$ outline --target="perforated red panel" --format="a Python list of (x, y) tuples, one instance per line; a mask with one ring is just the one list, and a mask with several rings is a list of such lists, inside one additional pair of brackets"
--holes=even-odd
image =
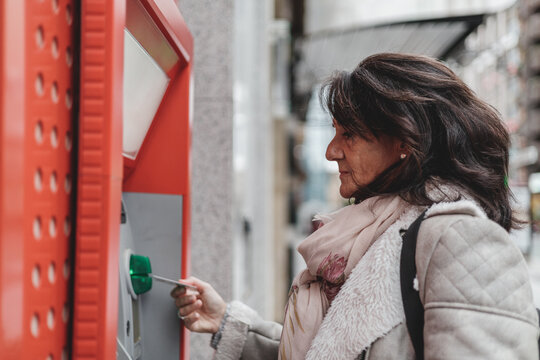
[(72, 46), (73, 6), (72, 1), (60, 0), (26, 2), (26, 71), (25, 88), (27, 103), (25, 138), (26, 155), (25, 160), (25, 234), (25, 318), (23, 322), (27, 324), (27, 340), (29, 359), (67, 359), (67, 339), (66, 328), (68, 321), (69, 309), (67, 289), (71, 262), (69, 256), (72, 215), (70, 200), (72, 184), (71, 157), (73, 139), (72, 110), (73, 102), (72, 75), (73, 59)]
[[(2, 314), (6, 313), (6, 304), (13, 303), (8, 297), (23, 295), (16, 298), (19, 304), (12, 309), (11, 326), (1, 337), (10, 341), (7, 348), (0, 349), (3, 358), (24, 359), (68, 359), (67, 332), (70, 308), (68, 290), (71, 264), (70, 253), (72, 218), (71, 202), (73, 130), (73, 82), (73, 2), (69, 0), (28, 0), (17, 2), (2, 2), (5, 12), (1, 20), (5, 27), (5, 36), (22, 36), (21, 42), (2, 41), (2, 52), (9, 60), (2, 63), (2, 72), (8, 76), (2, 78), (4, 105), (11, 106), (11, 101), (20, 102), (17, 112), (2, 112), (1, 120), (3, 130), (2, 153), (19, 155), (22, 162), (14, 167), (16, 177), (18, 166), (22, 167), (21, 178), (12, 177), (6, 165), (10, 160), (2, 156), (3, 179), (0, 190), (2, 195), (2, 223), (10, 223), (11, 236), (1, 236), (2, 248), (7, 250), (8, 261), (2, 264)], [(8, 242), (16, 242), (21, 234), (22, 247), (4, 246)], [(4, 202), (8, 197), (14, 199), (10, 205)], [(22, 75), (18, 79), (13, 74)]]

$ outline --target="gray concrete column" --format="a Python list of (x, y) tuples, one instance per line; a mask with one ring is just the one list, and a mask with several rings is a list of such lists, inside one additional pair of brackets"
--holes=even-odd
[[(233, 0), (178, 0), (178, 5), (183, 16), (194, 37), (194, 58), (193, 73), (194, 79), (192, 141), (192, 175), (191, 179), (192, 203), (192, 252), (191, 271), (193, 275), (213, 284), (216, 289), (226, 300), (230, 300), (232, 295), (232, 182), (233, 101), (232, 94)], [(213, 351), (209, 346), (210, 335), (191, 333), (191, 359), (210, 359)]]

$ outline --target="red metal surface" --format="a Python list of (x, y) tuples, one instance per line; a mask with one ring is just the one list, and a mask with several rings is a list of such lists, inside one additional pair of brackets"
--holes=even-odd
[(193, 54), (193, 38), (174, 0), (140, 0), (162, 32), (184, 61), (189, 62), (191, 61)]
[(68, 357), (67, 334), (69, 307), (68, 289), (70, 266), (71, 190), (64, 186), (66, 179), (72, 179), (72, 98), (72, 65), (66, 61), (66, 55), (73, 42), (73, 4), (71, 0), (57, 0), (48, 2), (10, 1), (1, 3), (1, 53), (0, 78), (1, 90), (0, 143), (2, 156), (0, 166), (0, 236), (2, 261), (0, 265), (1, 331), (0, 353), (3, 359), (59, 359)]
[(24, 12), (25, 6), (23, 2), (1, 1), (0, 6), (0, 164), (0, 352), (9, 359), (22, 358), (25, 332), (27, 328), (23, 322), (25, 306), (22, 301), (24, 293), (23, 269), (24, 247), (24, 133), (24, 113), (20, 110), (25, 108), (24, 87), (24, 47), (19, 44), (24, 44)]
[(189, 157), (190, 137), (189, 110), (189, 95), (190, 67), (184, 67), (171, 81), (163, 100), (136, 159), (136, 165), (131, 174), (124, 179), (123, 191), (140, 192), (185, 195), (189, 195)]
[(77, 216), (77, 238), (73, 338), (73, 359), (114, 359), (116, 350), (118, 298), (118, 246), (120, 219), (122, 164), (121, 150), (122, 132), (123, 29), (125, 22), (125, 3), (121, 1), (83, 0), (81, 11), (81, 64), (79, 154)]
[[(122, 1), (82, 0), (80, 115), (79, 144), (73, 144), (72, 81), (74, 51), (73, 40), (74, 6), (72, 0), (0, 1), (0, 306), (0, 351), (3, 359), (67, 359), (69, 300), (67, 289), (73, 261), (69, 256), (71, 229), (76, 220), (76, 253), (74, 279), (72, 358), (111, 359), (115, 357), (117, 317), (119, 216), (122, 179), (121, 141), (123, 54), (123, 29), (125, 22), (125, 5)], [(182, 142), (170, 149), (150, 140), (149, 153), (174, 150), (182, 153), (169, 172), (160, 161), (155, 168), (159, 174), (171, 175), (159, 191), (184, 195), (182, 275), (187, 277), (189, 266), (189, 87), (192, 38), (173, 1), (144, 1), (152, 16), (185, 62), (178, 68), (168, 94), (182, 100), (178, 103), (165, 102), (160, 110), (160, 121), (154, 132), (166, 139), (173, 139), (162, 132), (183, 133), (173, 140)], [(72, 145), (79, 148), (79, 165), (77, 177), (71, 172)], [(70, 199), (75, 178), (77, 182), (77, 218), (73, 219)], [(181, 339), (183, 359), (188, 357), (188, 343), (185, 329)], [(170, 120), (180, 118), (184, 120), (180, 126)], [(138, 186), (138, 177), (133, 177), (133, 186)], [(156, 185), (151, 182), (143, 187)]]
[[(94, 0), (83, 0), (81, 14), (81, 72), (77, 234), (74, 313), (73, 358), (111, 359), (115, 356), (116, 344), (118, 275), (118, 247), (122, 169), (121, 149), (123, 52), (123, 30), (125, 22), (125, 3), (116, 1)], [(189, 235), (190, 221), (189, 174), (189, 88), (192, 48), (192, 38), (174, 2), (143, 0), (143, 4), (171, 44), (181, 56), (183, 66), (177, 67), (148, 137), (141, 150), (131, 174), (124, 181), (124, 191), (176, 194), (183, 195), (183, 234), (182, 275), (187, 277), (189, 266)], [(183, 329), (181, 338), (182, 350), (181, 358), (187, 359), (189, 350), (187, 332)], [(172, 154), (178, 154), (174, 161), (164, 161), (164, 153), (169, 160)]]

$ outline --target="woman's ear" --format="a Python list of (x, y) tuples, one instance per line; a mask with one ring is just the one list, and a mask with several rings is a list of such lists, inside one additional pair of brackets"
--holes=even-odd
[(400, 160), (404, 160), (409, 154), (409, 150), (408, 147), (403, 141), (397, 140), (396, 143), (396, 151), (398, 155), (399, 153), (399, 158)]

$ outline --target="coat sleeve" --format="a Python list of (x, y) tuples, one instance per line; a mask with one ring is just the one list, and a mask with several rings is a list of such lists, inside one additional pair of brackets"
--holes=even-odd
[(224, 321), (221, 339), (218, 344), (214, 358), (216, 360), (253, 360), (257, 359), (266, 360), (274, 360), (278, 358), (278, 350), (282, 327), (279, 323), (263, 320), (255, 311), (239, 301), (234, 301), (229, 304), (227, 317)]
[(538, 359), (538, 317), (533, 301), (531, 287), (526, 263), (520, 251), (513, 243), (505, 230), (490, 220), (468, 216), (446, 215), (426, 219), (420, 230), (416, 258), (420, 296), (425, 308), (424, 319), (424, 345), (425, 359)]

